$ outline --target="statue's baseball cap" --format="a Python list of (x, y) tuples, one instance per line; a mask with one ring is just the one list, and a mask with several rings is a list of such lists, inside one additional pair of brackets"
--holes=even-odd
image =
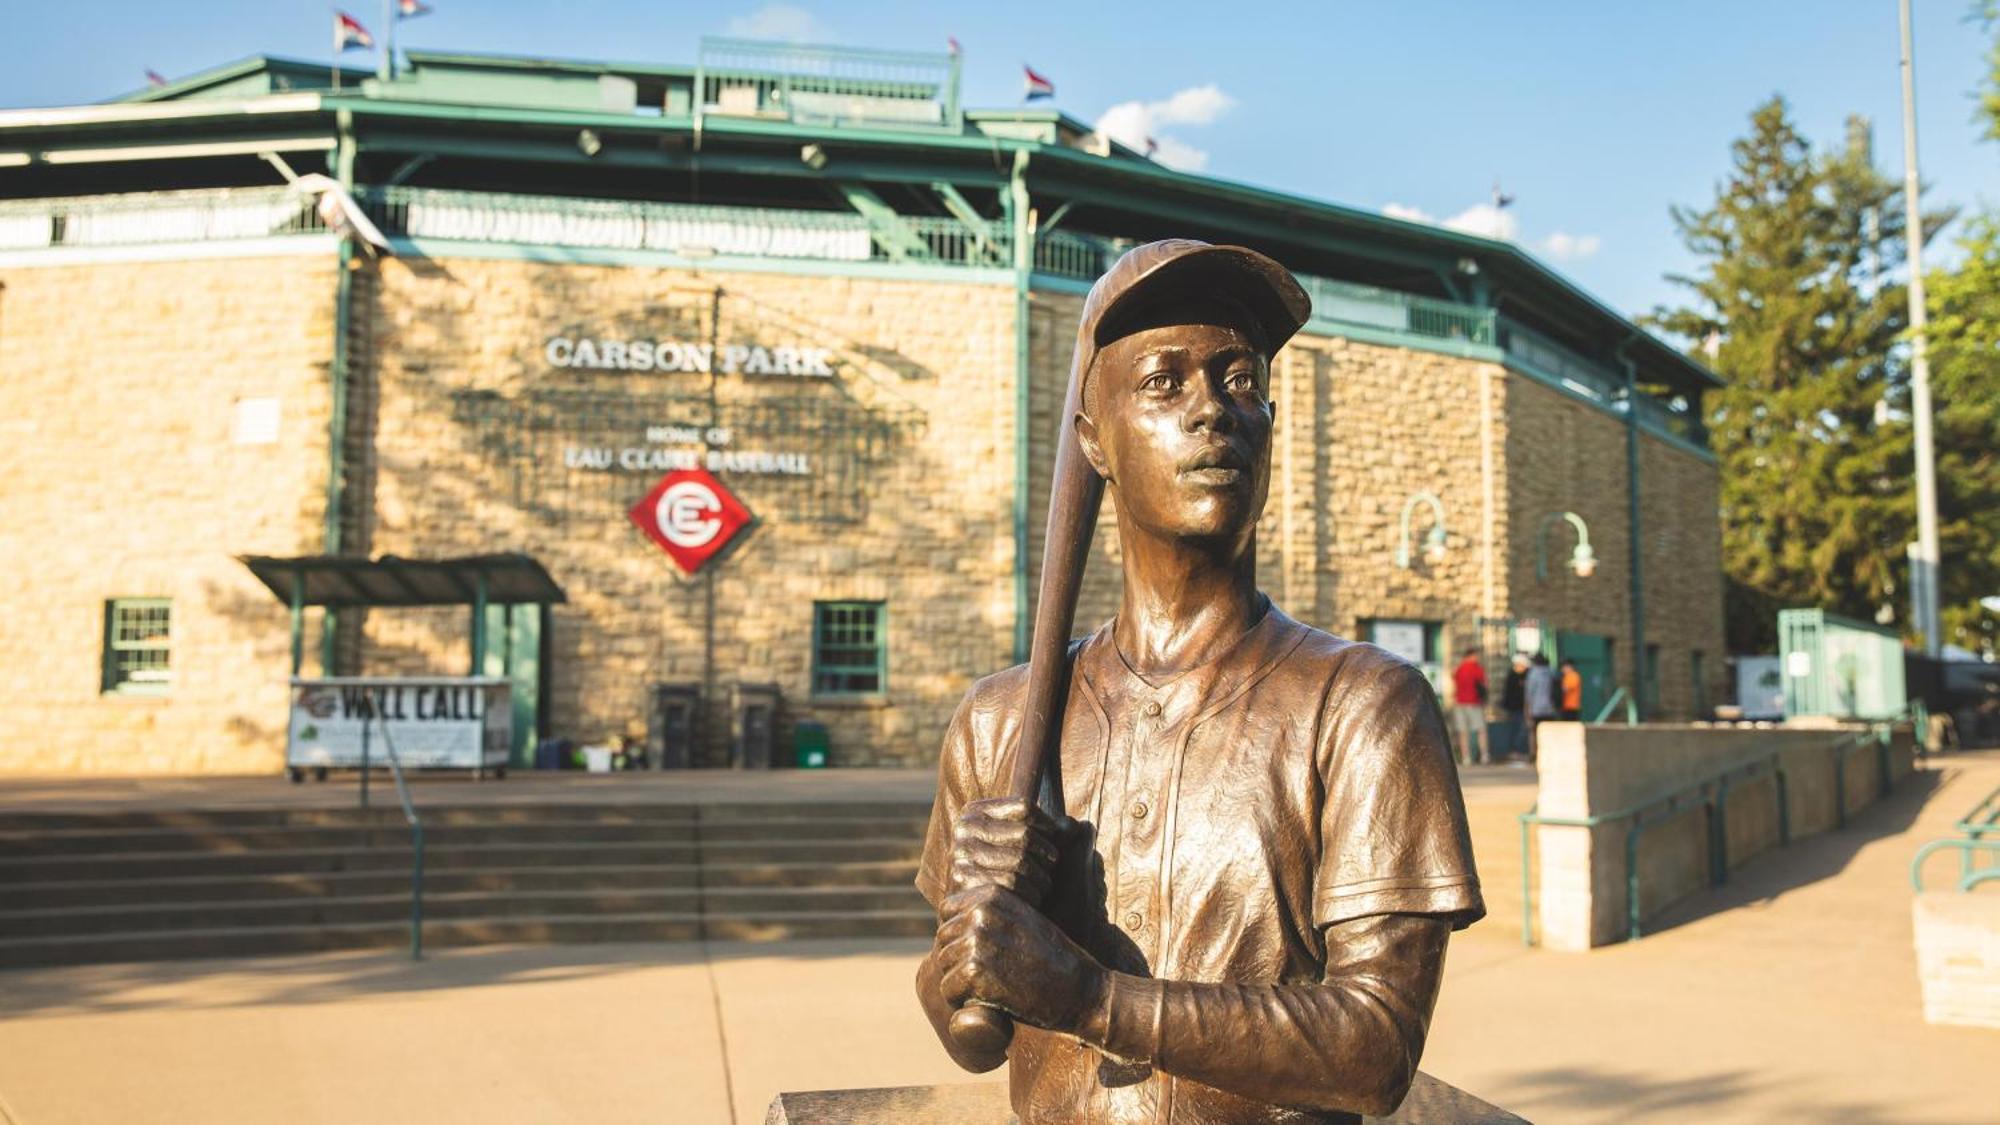
[(1310, 313), (1311, 301), (1295, 277), (1275, 260), (1250, 249), (1187, 239), (1168, 239), (1140, 245), (1123, 254), (1091, 288), (1082, 312), (1074, 370), (1086, 383), (1098, 351), (1130, 330), (1135, 314), (1164, 297), (1197, 301), (1207, 297), (1242, 311), (1266, 356), (1272, 356), (1302, 327)]

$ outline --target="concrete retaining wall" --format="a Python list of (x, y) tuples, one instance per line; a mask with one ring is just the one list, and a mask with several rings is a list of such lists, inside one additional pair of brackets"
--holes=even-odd
[[(1756, 729), (1675, 725), (1601, 726), (1557, 722), (1540, 727), (1538, 811), (1547, 818), (1586, 819), (1640, 806), (1728, 770), (1777, 756), (1785, 780), (1782, 815), (1778, 779), (1770, 773), (1732, 783), (1722, 802), (1693, 802), (1644, 828), (1638, 852), (1641, 919), (1652, 917), (1707, 884), (1713, 863), (1710, 818), (1719, 807), (1727, 866), (1734, 867), (1779, 844), (1784, 820), (1794, 841), (1838, 825), (1842, 801), (1849, 815), (1875, 801), (1884, 788), (1884, 756), (1873, 740), (1854, 745), (1858, 727)], [(1593, 827), (1538, 826), (1538, 928), (1542, 945), (1554, 949), (1584, 949), (1626, 939), (1630, 927), (1625, 845), (1632, 821), (1628, 817)], [(1915, 745), (1907, 728), (1897, 728), (1890, 742), (1886, 767), (1889, 786), (1911, 772)]]

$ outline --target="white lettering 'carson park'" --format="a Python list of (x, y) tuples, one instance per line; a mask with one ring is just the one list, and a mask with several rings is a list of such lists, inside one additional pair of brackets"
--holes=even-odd
[(555, 336), (546, 341), (545, 356), (550, 365), (563, 368), (618, 371), (707, 374), (716, 371), (727, 374), (831, 378), (834, 352), (829, 348), (797, 346), (725, 345), (720, 347), (672, 340), (620, 340)]

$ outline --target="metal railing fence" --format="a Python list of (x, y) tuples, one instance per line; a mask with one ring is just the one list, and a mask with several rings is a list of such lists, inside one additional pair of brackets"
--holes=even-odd
[(700, 42), (695, 80), (695, 114), (769, 117), (801, 123), (867, 125), (877, 127), (960, 127), (959, 59), (951, 54), (837, 47), (715, 37), (706, 37)]
[[(451, 242), (670, 253), (693, 260), (738, 257), (855, 263), (904, 263), (969, 268), (1011, 268), (1014, 230), (1002, 221), (969, 223), (957, 217), (900, 215), (876, 218), (849, 211), (761, 208), (393, 186), (357, 189), (355, 194), (373, 221), (392, 237)], [(277, 186), (0, 202), (0, 251), (86, 245), (140, 245), (327, 233), (311, 197)], [(1313, 301), (1313, 320), (1333, 331), (1349, 325), (1421, 339), (1491, 347), (1503, 338), (1493, 310), (1302, 273), (1298, 278)], [(1088, 282), (1102, 275), (1132, 241), (1071, 231), (1052, 231), (1035, 238), (1033, 270), (1051, 277)]]
[[(1952, 827), (1957, 836), (1933, 840), (1919, 848), (1910, 865), (1910, 879), (1915, 892), (1924, 893), (1922, 874), (1924, 863), (1931, 855), (1947, 850), (1957, 851), (1960, 859), (1960, 877), (1953, 889), (1967, 893), (1980, 883), (2000, 879), (2000, 787), (1996, 787)], [(1990, 854), (1991, 863), (1979, 864), (1977, 858), (1981, 852)]]
[(186, 242), (211, 242), (326, 232), (327, 226), (315, 208), (313, 198), (283, 186), (273, 187), (210, 189), (0, 201), (0, 250), (151, 245)]
[(1774, 749), (1765, 756), (1718, 771), (1667, 793), (1610, 813), (1584, 817), (1552, 817), (1539, 814), (1538, 804), (1519, 815), (1524, 945), (1535, 946), (1531, 827), (1537, 826), (1595, 828), (1622, 821), (1629, 822), (1624, 839), (1624, 865), (1627, 894), (1627, 941), (1642, 937), (1642, 903), (1640, 886), (1639, 847), (1645, 830), (1697, 804), (1705, 810), (1709, 857), (1708, 885), (1721, 886), (1728, 878), (1726, 815), (1729, 792), (1734, 785), (1768, 775), (1774, 778), (1780, 845), (1790, 844), (1789, 788), (1780, 752)]
[(366, 713), (361, 730), (360, 805), (369, 808), (370, 736), (371, 723), (379, 726), (403, 816), (412, 833), (412, 852), (410, 946), (412, 960), (421, 960), (423, 956), (423, 903), (426, 848), (423, 822), (414, 805), (403, 769), (374, 688), (365, 685), (360, 687), (365, 699)]

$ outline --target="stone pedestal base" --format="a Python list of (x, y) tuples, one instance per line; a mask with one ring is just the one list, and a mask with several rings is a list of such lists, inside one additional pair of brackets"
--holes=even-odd
[[(936, 1123), (959, 1125), (1013, 1125), (1014, 1121), (1004, 1081), (918, 1087), (901, 1087), (790, 1093), (781, 1094), (770, 1104), (764, 1125), (914, 1125)], [(1419, 1075), (1404, 1103), (1389, 1117), (1363, 1120), (1409, 1125), (1526, 1125), (1525, 1120), (1424, 1073)]]

